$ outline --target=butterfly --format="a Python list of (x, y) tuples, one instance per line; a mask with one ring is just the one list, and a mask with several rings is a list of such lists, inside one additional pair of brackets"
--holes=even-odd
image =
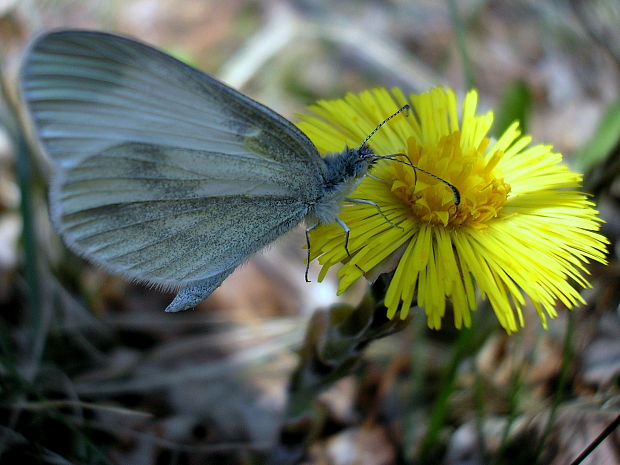
[(348, 228), (337, 216), (342, 205), (375, 161), (386, 157), (376, 156), (365, 140), (359, 147), (321, 156), (315, 146), (296, 126), (275, 112), (217, 80), (146, 44), (119, 35), (85, 30), (50, 31), (35, 39), (26, 53), (20, 73), (21, 93), (42, 148), (53, 162), (55, 171), (50, 188), (50, 211), (53, 224), (71, 250), (107, 270), (133, 280), (167, 288), (181, 289), (166, 311), (188, 310), (206, 298), (246, 259), (303, 221), (310, 226), (338, 221), (348, 234)]

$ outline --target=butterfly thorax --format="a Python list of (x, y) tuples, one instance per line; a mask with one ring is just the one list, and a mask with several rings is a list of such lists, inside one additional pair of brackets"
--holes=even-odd
[(374, 156), (372, 149), (367, 146), (363, 146), (353, 149), (347, 148), (343, 151), (338, 153), (327, 153), (323, 159), (325, 163), (327, 172), (325, 176), (324, 184), (325, 190), (339, 189), (351, 181), (356, 181), (360, 179), (365, 175)]
[(351, 194), (367, 172), (374, 157), (373, 150), (366, 146), (352, 149), (348, 148), (339, 153), (330, 153), (323, 158), (326, 168), (320, 197), (308, 212), (314, 222), (327, 223), (335, 221), (344, 200)]

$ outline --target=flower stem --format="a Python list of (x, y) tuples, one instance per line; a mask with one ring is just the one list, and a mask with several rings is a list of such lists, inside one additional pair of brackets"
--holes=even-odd
[(298, 366), (292, 376), (288, 390), (289, 397), (278, 444), (273, 453), (269, 463), (280, 465), (299, 463), (305, 454), (307, 446), (319, 435), (325, 414), (317, 402), (318, 396), (337, 381), (353, 372), (362, 358), (366, 347), (371, 342), (402, 330), (407, 326), (408, 320), (387, 319), (385, 306), (377, 304), (369, 297), (356, 308), (346, 305), (336, 305), (327, 310), (317, 311), (310, 320), (303, 345), (300, 350), (300, 358)]

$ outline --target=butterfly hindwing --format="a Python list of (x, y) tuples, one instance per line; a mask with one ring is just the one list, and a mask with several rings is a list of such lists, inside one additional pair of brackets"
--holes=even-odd
[[(174, 152), (158, 146), (149, 150), (144, 145), (127, 144), (106, 151), (63, 170), (53, 182), (50, 196), (53, 222), (73, 250), (112, 271), (136, 279), (158, 284), (174, 286), (203, 279), (238, 265), (246, 258), (301, 221), (306, 213), (304, 203), (277, 186), (269, 187), (244, 183), (248, 195), (241, 195), (237, 188), (233, 195), (211, 190), (212, 179), (157, 162), (160, 156), (182, 158), (177, 148)], [(225, 182), (216, 179), (215, 184), (224, 189)], [(142, 157), (147, 150), (149, 158)]]

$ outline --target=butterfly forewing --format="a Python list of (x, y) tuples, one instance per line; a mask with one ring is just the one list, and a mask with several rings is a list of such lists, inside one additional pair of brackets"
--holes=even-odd
[(177, 286), (225, 273), (303, 219), (309, 205), (320, 196), (325, 166), (312, 143), (289, 122), (272, 111), (202, 73), (150, 47), (122, 37), (88, 31), (59, 31), (42, 36), (29, 48), (21, 73), (21, 89), (43, 147), (56, 165), (57, 176), (52, 184), (51, 201), (53, 221), (72, 249), (110, 270), (146, 282)]

